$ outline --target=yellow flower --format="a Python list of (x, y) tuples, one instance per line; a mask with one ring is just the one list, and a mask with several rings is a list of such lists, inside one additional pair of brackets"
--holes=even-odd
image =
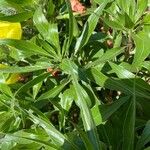
[(0, 39), (21, 39), (22, 33), (21, 25), (18, 21), (18, 23), (14, 23), (10, 22), (0, 21)]
[[(15, 23), (8, 22), (2, 21), (0, 21), (0, 39), (19, 39), (17, 40), (21, 39), (22, 33), (21, 24), (19, 22)], [(13, 84), (19, 81), (20, 75), (21, 74), (13, 73), (15, 74), (11, 74), (9, 78), (4, 82), (7, 84)], [(0, 65), (0, 69), (2, 69), (8, 67), (7, 65), (1, 64)]]

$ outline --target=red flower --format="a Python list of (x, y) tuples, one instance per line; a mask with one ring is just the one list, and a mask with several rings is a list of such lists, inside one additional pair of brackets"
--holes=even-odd
[(50, 67), (48, 69), (47, 67), (47, 72), (51, 73), (53, 77), (57, 77), (61, 72), (59, 69), (55, 69)]

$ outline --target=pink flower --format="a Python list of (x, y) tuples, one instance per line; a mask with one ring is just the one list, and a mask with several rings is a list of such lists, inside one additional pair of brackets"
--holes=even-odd
[(84, 8), (86, 7), (82, 5), (79, 1), (80, 0), (71, 0), (71, 6), (73, 11), (75, 12), (79, 12), (80, 14), (84, 13), (86, 8)]

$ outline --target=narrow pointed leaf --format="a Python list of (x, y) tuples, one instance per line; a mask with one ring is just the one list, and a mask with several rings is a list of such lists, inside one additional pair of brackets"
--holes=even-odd
[(141, 0), (138, 0), (137, 3), (137, 8), (136, 17), (136, 21), (141, 17), (143, 13), (146, 9), (148, 5), (148, 0), (143, 0), (145, 1)]
[(37, 65), (33, 66), (19, 67), (14, 67), (16, 66), (12, 67), (4, 68), (0, 69), (1, 72), (4, 73), (20, 73), (33, 72), (34, 71), (46, 69), (52, 65), (50, 64), (46, 64), (48, 65)]
[(101, 3), (99, 7), (91, 14), (86, 23), (84, 26), (81, 36), (78, 38), (75, 46), (75, 53), (77, 53), (88, 41), (96, 26), (98, 22), (99, 18), (103, 11), (103, 10), (107, 4), (108, 2), (106, 1), (102, 3)]
[(149, 120), (146, 124), (146, 125), (140, 138), (137, 143), (136, 148), (136, 150), (142, 150), (147, 143), (150, 142), (150, 122)]
[(66, 0), (66, 2), (69, 14), (69, 35), (68, 44), (67, 48), (69, 48), (73, 38), (74, 22), (73, 24), (74, 21), (74, 18), (73, 13), (71, 8), (71, 4), (69, 0)]
[(33, 20), (35, 25), (39, 32), (43, 37), (46, 40), (53, 46), (58, 53), (60, 53), (60, 47), (59, 42), (58, 31), (57, 24), (51, 22), (49, 23), (43, 13), (42, 9), (40, 8), (38, 8), (35, 12), (34, 17), (33, 15)]
[(100, 149), (99, 141), (98, 136), (96, 131), (96, 127), (94, 121), (92, 117), (92, 114), (90, 108), (89, 108), (87, 103), (86, 100), (87, 102), (86, 98), (88, 97), (84, 97), (84, 94), (82, 94), (86, 91), (83, 92), (83, 90), (81, 86), (78, 82), (78, 81), (75, 71), (74, 73), (74, 69), (73, 65), (74, 66), (72, 62), (68, 61), (70, 73), (71, 73), (72, 78), (75, 91), (77, 97), (76, 102), (79, 107), (81, 111), (82, 119), (84, 124), (84, 128), (87, 133), (90, 140), (93, 146), (93, 149), (98, 149), (96, 150)]
[(135, 76), (135, 75), (121, 66), (118, 65), (111, 62), (109, 62), (109, 63), (111, 67), (113, 72), (116, 73), (119, 78), (134, 78)]
[(103, 121), (105, 121), (114, 113), (126, 102), (127, 102), (127, 101), (129, 98), (129, 96), (125, 97), (123, 97), (113, 102), (112, 104), (108, 105), (100, 105), (100, 109), (102, 116)]
[(99, 65), (101, 63), (103, 63), (113, 59), (118, 55), (123, 52), (123, 49), (125, 48), (119, 48), (121, 47), (117, 48), (119, 47), (116, 48), (108, 49), (102, 56), (95, 61), (91, 62), (92, 63), (87, 64), (86, 68), (90, 68), (88, 67)]
[(12, 40), (9, 39), (5, 40), (0, 40), (0, 45), (8, 45), (14, 47), (19, 50), (26, 53), (32, 53), (32, 55), (38, 55), (49, 56), (49, 52), (48, 54), (45, 50), (31, 42), (27, 41), (19, 40)]
[(33, 16), (33, 12), (29, 11), (28, 12), (24, 12), (9, 16), (4, 16), (0, 17), (0, 20), (4, 21), (15, 22), (21, 22), (27, 20)]
[(44, 118), (41, 116), (43, 118), (37, 117), (31, 113), (29, 112), (30, 119), (36, 124), (37, 124), (42, 127), (45, 131), (50, 137), (53, 141), (55, 145), (59, 146), (57, 147), (62, 147), (66, 144), (68, 144), (73, 150), (74, 148), (72, 144), (71, 144), (67, 138), (52, 125), (46, 118)]
[(135, 125), (136, 105), (136, 95), (135, 91), (136, 89), (135, 84), (136, 80), (135, 80), (132, 86), (133, 87), (132, 91), (133, 89), (133, 96), (128, 100), (128, 104), (127, 107), (128, 105), (126, 112), (124, 121), (123, 126), (123, 141), (122, 150), (133, 150), (134, 148), (134, 141)]
[(150, 29), (149, 31), (150, 27), (148, 30), (145, 30), (141, 31), (137, 34), (133, 36), (133, 38), (135, 42), (136, 47), (135, 52), (133, 63), (132, 65), (138, 69), (139, 68), (143, 65), (142, 64), (146, 58), (147, 58), (150, 53), (149, 48), (150, 50), (150, 46), (149, 44), (150, 38), (149, 33), (150, 35)]
[(37, 100), (38, 101), (46, 99), (51, 99), (57, 96), (68, 83), (70, 81), (66, 80), (64, 81), (59, 85), (52, 89), (51, 89), (40, 96)]
[(20, 92), (25, 92), (32, 87), (38, 83), (42, 81), (49, 76), (51, 75), (49, 73), (45, 73), (43, 74), (42, 74), (35, 78), (25, 84), (20, 88), (17, 90), (15, 94), (22, 93)]
[(126, 79), (110, 78), (105, 75), (97, 69), (95, 68), (91, 68), (93, 69), (89, 69), (85, 72), (87, 72), (87, 77), (93, 82), (94, 82), (102, 87), (105, 87), (112, 90), (121, 91), (124, 93), (126, 93), (128, 95), (133, 95), (132, 85), (133, 85), (135, 79), (136, 81), (135, 85), (136, 87), (136, 91), (135, 89), (136, 96), (143, 97), (147, 98), (148, 100), (150, 97), (150, 92), (149, 94), (150, 89), (150, 85), (143, 81), (143, 80), (139, 78), (133, 79), (135, 78)]

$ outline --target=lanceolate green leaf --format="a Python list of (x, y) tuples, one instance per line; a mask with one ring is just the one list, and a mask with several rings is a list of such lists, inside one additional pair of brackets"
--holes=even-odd
[(125, 15), (125, 27), (129, 29), (132, 29), (134, 27), (134, 23), (133, 22), (131, 17), (130, 19), (130, 17), (127, 13), (123, 14)]
[(46, 50), (51, 56), (53, 58), (56, 60), (59, 59), (59, 58), (56, 52), (55, 53), (55, 49), (47, 42), (41, 39), (38, 39), (38, 43), (40, 44), (42, 48)]
[(86, 133), (76, 126), (75, 127), (79, 133), (81, 137), (81, 138), (83, 141), (86, 148), (86, 150), (92, 150), (93, 148), (92, 144), (88, 137), (87, 137)]
[(146, 125), (140, 138), (137, 143), (136, 148), (136, 150), (142, 150), (146, 144), (150, 141), (150, 119), (146, 124)]
[(58, 95), (62, 90), (69, 82), (69, 80), (66, 80), (64, 81), (59, 85), (52, 89), (42, 94), (37, 100), (38, 101), (46, 99), (50, 99), (51, 97), (51, 99)]
[(0, 20), (4, 21), (15, 22), (21, 22), (27, 20), (33, 16), (33, 12), (29, 11), (30, 12), (24, 12), (9, 16), (4, 16), (0, 17)]
[[(31, 145), (29, 144), (33, 143), (37, 143), (34, 145), (39, 145), (39, 148), (43, 146), (46, 146), (53, 149), (53, 148), (55, 149), (59, 148), (53, 144), (47, 141), (50, 139), (47, 135), (46, 135), (39, 133), (37, 133), (31, 130), (21, 130), (17, 132), (15, 132), (12, 134), (6, 134), (4, 138), (0, 140), (0, 144), (1, 142), (4, 143), (11, 143), (13, 142), (21, 145), (25, 145), (23, 144), (28, 145), (28, 143), (30, 147)], [(14, 147), (14, 149), (16, 144), (13, 144), (12, 148), (13, 147)]]
[(43, 38), (49, 42), (58, 53), (60, 56), (60, 46), (59, 42), (58, 31), (57, 24), (50, 22), (49, 23), (43, 13), (41, 8), (38, 8), (35, 13), (33, 17), (33, 20), (35, 25), (39, 32), (43, 37)]
[(106, 81), (108, 78), (107, 76), (106, 76), (97, 69), (96, 68), (93, 68), (86, 70), (87, 76), (92, 82), (94, 82), (102, 87), (104, 87), (104, 85)]
[(12, 92), (9, 86), (5, 84), (0, 83), (0, 92), (9, 96), (13, 98), (14, 97)]
[(111, 21), (113, 20), (109, 20), (108, 18), (105, 18), (104, 21), (108, 26), (112, 28), (117, 30), (121, 30), (124, 29), (123, 23), (122, 25), (121, 22), (118, 21), (120, 20), (116, 20), (118, 19)]
[[(135, 82), (135, 87), (136, 85), (135, 93), (137, 94), (134, 94), (138, 97), (142, 97), (142, 98), (144, 97), (148, 99), (150, 98), (149, 87), (149, 85), (148, 84), (144, 82), (145, 83), (142, 87), (140, 84), (141, 84), (141, 79), (135, 78), (137, 79), (131, 78), (133, 79), (121, 79), (113, 78), (109, 78), (105, 83), (104, 87), (114, 90), (122, 91), (124, 93), (128, 95), (133, 95), (133, 92), (132, 87), (135, 79), (136, 84)], [(147, 88), (147, 89), (144, 88), (148, 87)]]
[(136, 99), (135, 86), (135, 82), (133, 85), (133, 95), (128, 101), (127, 110), (126, 112), (124, 121), (123, 126), (123, 141), (122, 150), (133, 150), (134, 148), (134, 141), (135, 125), (136, 105)]
[[(93, 1), (99, 4), (99, 5), (107, 0), (95, 0)], [(106, 1), (111, 2), (113, 0), (108, 0)]]
[(102, 125), (102, 117), (101, 112), (99, 108), (100, 105), (98, 100), (96, 103), (91, 109), (92, 114), (93, 118), (94, 121), (96, 126), (100, 125), (101, 123)]
[(48, 24), (49, 24), (46, 18), (43, 13), (41, 8), (40, 8), (36, 10), (34, 15), (33, 18), (34, 23), (39, 32), (44, 38), (45, 39), (49, 38), (45, 36), (49, 35), (48, 34)]
[(113, 102), (112, 104), (108, 105), (109, 104), (105, 105), (100, 105), (100, 109), (102, 116), (103, 121), (105, 121), (114, 113), (126, 102), (127, 102), (127, 101), (129, 98), (129, 96), (125, 97), (123, 97)]
[(150, 26), (149, 29), (144, 29), (146, 30), (141, 31), (137, 34), (133, 36), (133, 38), (135, 42), (136, 47), (135, 50), (134, 60), (132, 65), (138, 69), (141, 69), (139, 68), (143, 65), (142, 64), (146, 58), (147, 58), (150, 53), (149, 48), (150, 50), (149, 40), (150, 42), (150, 36), (149, 38), (150, 30)]
[(38, 55), (49, 56), (49, 53), (45, 51), (45, 50), (31, 42), (27, 41), (19, 40), (7, 39), (3, 39), (5, 40), (0, 40), (0, 45), (8, 45), (14, 47), (19, 50), (26, 53), (32, 53), (32, 55)]
[(136, 97), (135, 88), (136, 90), (135, 84), (136, 80), (133, 85), (133, 94), (128, 101), (126, 107), (127, 107), (126, 110), (125, 117), (123, 125), (123, 142), (122, 149), (125, 150), (133, 150), (134, 148), (134, 139), (135, 127), (135, 123), (136, 107)]
[(66, 90), (62, 93), (60, 102), (59, 102), (62, 108), (68, 112), (71, 107), (72, 103), (75, 98), (73, 97), (75, 97), (73, 92), (72, 92), (74, 89), (72, 85), (70, 88)]
[(33, 86), (42, 81), (49, 76), (50, 76), (50, 73), (45, 73), (43, 74), (42, 74), (35, 78), (25, 84), (20, 88), (17, 90), (15, 94), (22, 93), (20, 92), (25, 92)]
[(88, 41), (96, 26), (100, 16), (102, 14), (103, 10), (108, 2), (109, 1), (104, 1), (106, 2), (101, 3), (101, 5), (91, 14), (86, 23), (84, 26), (81, 36), (78, 38), (75, 46), (75, 53), (77, 53)]
[[(134, 80), (132, 79), (136, 77), (134, 74), (127, 70), (122, 66), (115, 64), (111, 62), (109, 62), (110, 65), (113, 71), (112, 72), (116, 73), (117, 76), (121, 79), (129, 79), (128, 82), (131, 82), (133, 85)], [(141, 89), (141, 91), (145, 89), (145, 90), (150, 91), (149, 88), (150, 88), (148, 84), (143, 80), (139, 78), (137, 80), (139, 81), (135, 83), (136, 87), (140, 89)]]
[(70, 61), (68, 61), (70, 73), (71, 73), (72, 78), (75, 91), (77, 97), (76, 102), (79, 107), (80, 108), (83, 122), (85, 131), (86, 131), (91, 142), (93, 146), (93, 150), (96, 149), (100, 149), (99, 141), (98, 136), (96, 131), (96, 127), (94, 121), (92, 117), (91, 111), (86, 101), (87, 101), (84, 96), (83, 93), (81, 86), (78, 82), (78, 80), (75, 72), (74, 71), (72, 64), (72, 62)]
[(140, 18), (146, 9), (148, 5), (148, 0), (143, 0), (145, 1), (141, 0), (138, 0), (137, 3), (137, 10), (136, 14), (135, 18), (136, 16), (136, 21)]
[(17, 4), (21, 6), (25, 6), (32, 5), (36, 2), (33, 0), (21, 0), (23, 1), (15, 0), (1, 0), (8, 3), (9, 4), (13, 4), (11, 5)]
[(47, 65), (49, 64), (45, 65), (37, 65), (33, 66), (19, 67), (14, 67), (16, 66), (12, 67), (4, 68), (0, 69), (1, 72), (4, 73), (20, 73), (33, 72), (34, 71), (46, 69), (51, 66), (51, 64)]
[(150, 61), (145, 61), (142, 66), (148, 70), (149, 72), (150, 70)]
[(103, 63), (113, 59), (118, 55), (123, 52), (123, 49), (125, 48), (119, 48), (121, 47), (117, 48), (119, 47), (116, 48), (108, 49), (101, 57), (94, 61), (88, 64), (87, 64), (86, 68), (90, 68), (88, 67), (99, 65), (101, 63)]
[[(1, 0), (0, 3), (0, 9), (8, 8), (15, 9), (17, 11), (22, 11), (22, 8), (16, 3), (12, 3), (12, 1), (10, 2), (7, 0)], [(7, 13), (6, 12), (6, 14), (7, 14)]]
[(66, 2), (69, 14), (69, 36), (67, 49), (69, 49), (71, 43), (73, 38), (74, 22), (73, 24), (74, 21), (74, 18), (73, 13), (71, 7), (70, 1), (68, 0), (66, 0)]
[(96, 83), (102, 87), (105, 87), (109, 89), (114, 90), (122, 91), (122, 92), (127, 94), (128, 95), (133, 95), (133, 92), (132, 87), (134, 83), (134, 79), (135, 80), (135, 84), (136, 88), (135, 90), (136, 96), (140, 97), (144, 97), (148, 99), (150, 98), (150, 94), (149, 92), (150, 86), (141, 79), (139, 78), (133, 79), (135, 78), (126, 79), (110, 78), (105, 75), (97, 69), (95, 68), (91, 68), (93, 69), (88, 69), (87, 72), (87, 76), (91, 81)]
[(36, 124), (37, 124), (42, 127), (45, 131), (50, 137), (53, 141), (55, 145), (59, 147), (59, 148), (65, 146), (65, 144), (69, 144), (67, 145), (70, 146), (73, 150), (74, 148), (67, 138), (60, 132), (56, 129), (55, 128), (46, 118), (44, 118), (41, 116), (43, 118), (37, 117), (31, 113), (29, 112), (30, 119)]
[(111, 67), (113, 72), (116, 73), (119, 78), (129, 78), (127, 79), (131, 78), (134, 78), (135, 76), (135, 75), (121, 66), (118, 65), (111, 62), (109, 62), (109, 63)]
[(129, 0), (128, 3), (125, 1), (121, 0), (117, 0), (117, 2), (119, 5), (119, 6), (122, 10), (122, 11), (127, 13), (128, 14), (129, 14), (131, 5), (132, 5), (132, 0)]

